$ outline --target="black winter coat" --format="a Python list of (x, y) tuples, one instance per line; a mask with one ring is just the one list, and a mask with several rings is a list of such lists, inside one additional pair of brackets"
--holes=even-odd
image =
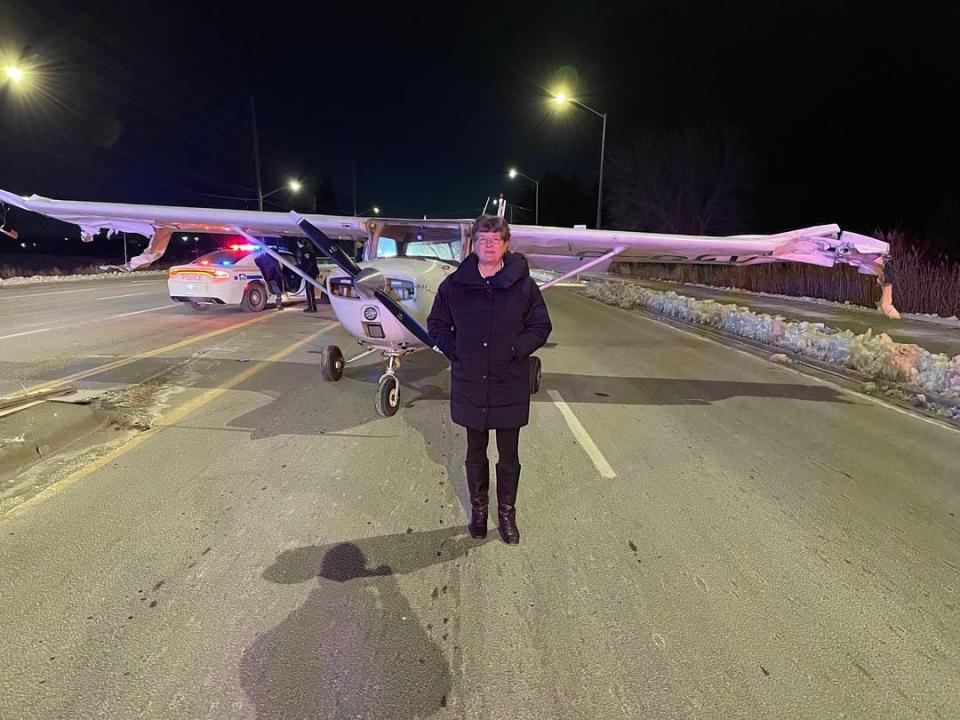
[(428, 320), (428, 329), (438, 346), (452, 362), (451, 412), (454, 423), (473, 429), (518, 428), (528, 424), (530, 396), (530, 355), (546, 342), (552, 327), (545, 303), (535, 281), (531, 278), (525, 257), (517, 252), (504, 255), (504, 268), (486, 280), (479, 273), (477, 256), (471, 254), (440, 286)]

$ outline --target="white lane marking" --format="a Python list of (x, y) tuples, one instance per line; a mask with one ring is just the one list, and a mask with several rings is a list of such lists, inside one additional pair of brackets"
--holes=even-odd
[(146, 292), (136, 292), (138, 293), (133, 293), (111, 296), (96, 298), (96, 300), (106, 300), (123, 298), (142, 295), (149, 294)]
[(101, 288), (88, 288), (86, 289), (79, 289), (54, 291), (8, 296), (0, 295), (0, 300), (9, 300), (34, 297), (63, 294), (86, 292), (92, 292)]
[(615, 478), (616, 474), (610, 465), (585, 429), (558, 391), (551, 389), (547, 392), (561, 413), (578, 443), (582, 446), (601, 475), (606, 478)]
[[(892, 410), (904, 415), (927, 423), (948, 431), (960, 433), (960, 429), (947, 424), (946, 421), (938, 421), (910, 411), (879, 399), (845, 387), (844, 386), (816, 376), (804, 373), (787, 365), (778, 365), (778, 367), (788, 370), (800, 376), (868, 401), (879, 406)], [(677, 327), (667, 322), (661, 322), (659, 324), (701, 340), (705, 342), (712, 343), (762, 362), (770, 362), (762, 357), (741, 348), (732, 347), (711, 337), (699, 335), (696, 331)], [(653, 317), (649, 319), (656, 321), (658, 319)]]
[(38, 329), (0, 336), (0, 340), (41, 333), (53, 330), (58, 330), (71, 329), (82, 325), (135, 315), (177, 307), (176, 303), (167, 305), (136, 311), (109, 316), (92, 320), (88, 320), (75, 323), (64, 323), (60, 325), (52, 327)]
[(0, 336), (0, 340), (8, 339), (23, 336), (46, 332), (51, 330), (54, 328), (43, 328), (39, 329), (33, 330), (10, 334), (8, 335)]
[(110, 316), (103, 320), (107, 320), (124, 317), (171, 308), (178, 307), (175, 303), (173, 304), (169, 304), (148, 309), (119, 314)]
[(163, 282), (165, 278), (158, 278), (155, 280), (148, 280), (134, 281), (130, 284), (134, 285), (153, 284), (159, 282)]

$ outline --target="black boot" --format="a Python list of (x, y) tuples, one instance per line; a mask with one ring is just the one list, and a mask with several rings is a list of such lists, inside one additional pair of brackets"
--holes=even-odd
[(502, 540), (508, 544), (519, 544), (520, 534), (516, 524), (515, 517), (516, 510), (515, 506), (521, 466), (519, 464), (513, 465), (505, 465), (499, 462), (496, 466), (499, 530)]
[(466, 478), (470, 497), (472, 512), (471, 522), (468, 529), (471, 537), (479, 539), (485, 538), (487, 533), (489, 474), (489, 461), (478, 464), (465, 464)]

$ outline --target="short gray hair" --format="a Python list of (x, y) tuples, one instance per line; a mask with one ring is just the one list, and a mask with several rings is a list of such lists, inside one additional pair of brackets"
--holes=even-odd
[(510, 230), (509, 225), (503, 217), (496, 215), (481, 215), (475, 220), (471, 229), (471, 239), (475, 245), (478, 233), (485, 232), (499, 232), (502, 241), (509, 242), (510, 238)]

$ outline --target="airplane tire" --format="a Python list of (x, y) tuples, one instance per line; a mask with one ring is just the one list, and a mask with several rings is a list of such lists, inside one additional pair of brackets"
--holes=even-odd
[(530, 356), (530, 391), (531, 395), (536, 394), (540, 388), (542, 377), (542, 367), (540, 359), (535, 356)]
[(241, 304), (241, 308), (246, 312), (261, 312), (266, 307), (268, 298), (265, 287), (260, 283), (254, 283), (250, 284), (246, 289)]
[(376, 399), (376, 410), (378, 414), (384, 417), (389, 417), (394, 415), (400, 407), (400, 391), (399, 384), (396, 377), (392, 375), (384, 375), (379, 381)]
[(321, 355), (321, 374), (324, 380), (335, 382), (341, 379), (345, 364), (342, 352), (338, 346), (332, 345), (328, 345), (323, 348)]
[(194, 312), (202, 312), (208, 309), (210, 306), (209, 304), (192, 301), (188, 303)]

